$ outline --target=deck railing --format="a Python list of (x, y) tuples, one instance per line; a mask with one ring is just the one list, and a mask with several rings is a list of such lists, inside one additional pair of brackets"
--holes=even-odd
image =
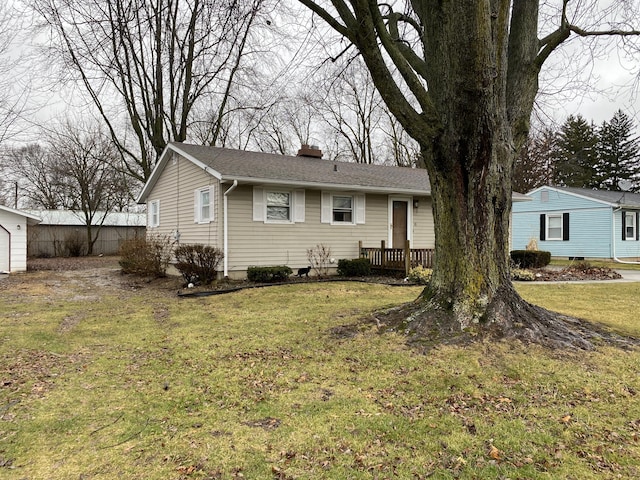
[(386, 248), (386, 241), (381, 241), (381, 247), (364, 247), (361, 240), (359, 243), (359, 252), (360, 257), (369, 259), (373, 268), (378, 270), (403, 271), (407, 276), (411, 269), (419, 265), (428, 268), (432, 268), (435, 249), (418, 248), (420, 249), (411, 248), (409, 239), (405, 244), (404, 248)]

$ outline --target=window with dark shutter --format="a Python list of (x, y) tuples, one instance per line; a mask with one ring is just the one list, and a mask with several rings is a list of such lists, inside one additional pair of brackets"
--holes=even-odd
[(621, 217), (622, 221), (622, 240), (638, 240), (638, 212), (628, 211), (622, 211)]

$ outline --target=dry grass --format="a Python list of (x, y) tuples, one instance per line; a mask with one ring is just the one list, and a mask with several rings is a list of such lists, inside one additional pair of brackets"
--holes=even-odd
[[(81, 272), (37, 272), (0, 286), (0, 343), (0, 478), (256, 479), (485, 478), (634, 478), (640, 476), (640, 352), (603, 348), (595, 352), (557, 352), (506, 342), (434, 349), (426, 356), (413, 352), (398, 335), (378, 334), (375, 326), (363, 326), (355, 337), (336, 337), (331, 329), (353, 323), (372, 310), (414, 299), (421, 289), (346, 283), (292, 285), (196, 299), (178, 299), (168, 283), (130, 283), (111, 271), (108, 283)], [(639, 298), (635, 284), (617, 284), (619, 298), (611, 298), (612, 291), (599, 292), (599, 285), (521, 286), (524, 297), (558, 308), (588, 310), (589, 303), (607, 314), (590, 313), (591, 318), (637, 335), (638, 300), (618, 308), (625, 297)]]

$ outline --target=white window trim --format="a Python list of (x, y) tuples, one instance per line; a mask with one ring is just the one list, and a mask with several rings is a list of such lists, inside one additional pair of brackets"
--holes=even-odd
[[(343, 194), (335, 193), (331, 195), (331, 225), (354, 225), (356, 220), (356, 200), (354, 195), (348, 194)], [(351, 198), (351, 221), (338, 221), (334, 220), (336, 207), (334, 205), (334, 201), (336, 197), (347, 198)]]
[[(323, 191), (321, 194), (321, 223), (325, 223), (333, 225), (353, 226), (359, 224), (365, 224), (366, 198), (365, 194), (361, 194), (345, 192), (337, 192)], [(333, 204), (334, 197), (351, 197), (352, 201), (352, 222), (337, 222), (333, 220), (333, 215), (334, 211)]]
[[(564, 233), (563, 228), (564, 230), (563, 214), (546, 214), (546, 241), (563, 241)], [(550, 234), (551, 229), (550, 222), (550, 218), (559, 218), (560, 222), (559, 237), (552, 237)]]
[[(262, 222), (266, 224), (276, 224), (287, 225), (305, 222), (305, 190), (301, 189), (294, 190), (279, 188), (268, 188), (261, 186), (255, 186), (253, 189), (253, 221)], [(267, 210), (268, 206), (267, 202), (268, 194), (273, 192), (280, 193), (287, 193), (289, 196), (289, 219), (285, 220), (267, 219)]]
[[(155, 228), (159, 227), (160, 223), (160, 200), (153, 200), (148, 203), (148, 224), (149, 228)], [(154, 218), (154, 206), (155, 208), (155, 221)]]
[[(215, 216), (214, 207), (215, 203), (214, 198), (214, 188), (213, 184), (208, 186), (199, 188), (195, 190), (194, 197), (194, 206), (195, 210), (194, 219), (195, 223), (201, 224), (205, 224), (213, 222)], [(209, 196), (209, 217), (207, 218), (202, 217), (202, 209), (203, 205), (201, 202), (203, 192), (208, 192)]]
[[(293, 219), (294, 213), (294, 204), (293, 195), (292, 191), (287, 190), (283, 189), (264, 189), (264, 210), (265, 208), (264, 219), (265, 223), (276, 224), (290, 224), (294, 223)], [(283, 193), (289, 195), (289, 218), (285, 220), (276, 219), (272, 219), (268, 218), (268, 197), (269, 193)]]
[[(636, 241), (636, 227), (637, 229), (636, 220), (636, 211), (624, 211), (625, 219), (625, 236), (624, 241)], [(631, 226), (632, 228), (632, 235), (628, 235), (628, 231)], [(630, 226), (629, 219), (630, 217), (632, 221)]]

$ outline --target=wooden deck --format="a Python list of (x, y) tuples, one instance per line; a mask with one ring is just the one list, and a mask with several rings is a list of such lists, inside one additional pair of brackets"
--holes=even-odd
[(403, 272), (407, 275), (412, 268), (420, 265), (426, 268), (432, 268), (435, 250), (422, 248), (418, 249), (412, 248), (408, 239), (404, 248), (386, 248), (385, 241), (382, 241), (380, 247), (363, 247), (361, 240), (359, 243), (359, 254), (361, 258), (369, 258), (373, 269)]

